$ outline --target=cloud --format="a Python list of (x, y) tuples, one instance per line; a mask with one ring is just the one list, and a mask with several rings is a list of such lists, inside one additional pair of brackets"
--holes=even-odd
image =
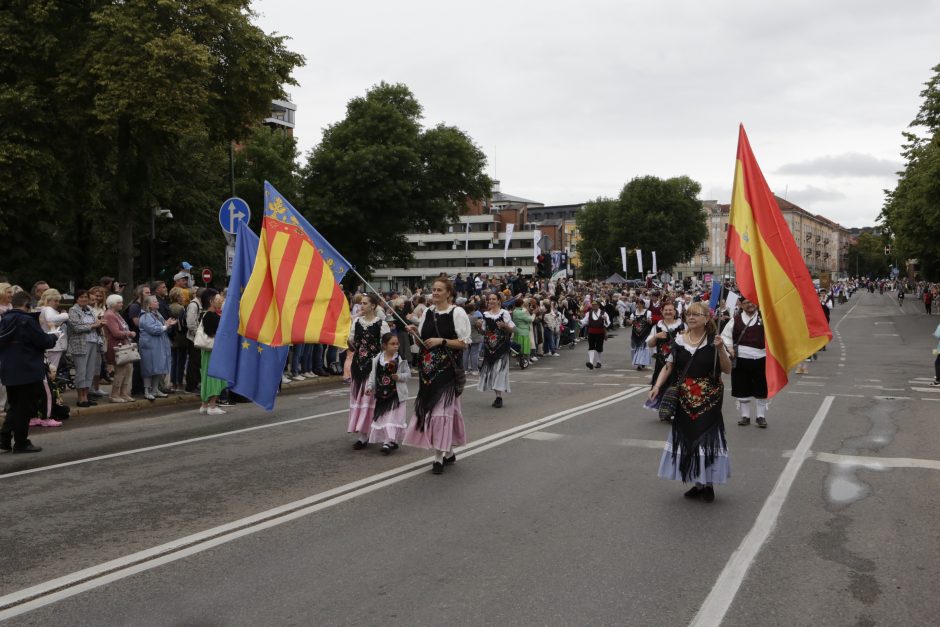
[(879, 159), (871, 155), (858, 153), (847, 153), (839, 155), (829, 155), (800, 162), (785, 164), (776, 171), (780, 174), (858, 178), (867, 177), (876, 177), (891, 178), (903, 167), (902, 163), (883, 159)]
[[(809, 205), (819, 202), (831, 202), (845, 199), (846, 195), (840, 191), (815, 187), (811, 185), (801, 189), (790, 189), (785, 191), (786, 199), (796, 204), (805, 208)], [(779, 192), (775, 192), (780, 196)]]

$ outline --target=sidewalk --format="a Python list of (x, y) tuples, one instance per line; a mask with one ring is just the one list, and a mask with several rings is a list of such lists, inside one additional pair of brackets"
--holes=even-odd
[[(161, 407), (169, 408), (177, 404), (196, 405), (201, 402), (199, 394), (182, 392), (169, 393), (168, 398), (159, 398), (153, 401), (147, 401), (140, 395), (135, 402), (121, 403), (113, 403), (108, 400), (111, 386), (102, 384), (101, 391), (106, 393), (104, 397), (94, 399), (99, 405), (85, 408), (77, 407), (77, 392), (73, 389), (66, 390), (62, 395), (63, 402), (70, 407), (70, 417), (87, 416), (150, 410)], [(293, 390), (307, 389), (331, 383), (342, 383), (342, 376), (328, 376), (302, 381), (293, 381), (289, 384), (282, 385), (281, 394), (289, 393)]]

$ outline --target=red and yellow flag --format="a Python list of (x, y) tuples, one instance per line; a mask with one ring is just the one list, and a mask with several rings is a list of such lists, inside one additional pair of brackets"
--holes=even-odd
[(251, 275), (242, 295), (239, 312), (239, 334), (263, 344), (274, 346), (310, 343), (345, 347), (351, 323), (350, 310), (345, 296), (332, 271), (302, 225), (303, 218), (278, 194), (271, 197), (266, 192), (266, 203), (258, 252)]
[(737, 285), (744, 297), (759, 305), (764, 323), (767, 354), (766, 367), (769, 397), (773, 396), (787, 384), (787, 370), (827, 345), (832, 335), (807, 268), (792, 234), (751, 150), (743, 125), (740, 129), (727, 243), (728, 255), (735, 264)]

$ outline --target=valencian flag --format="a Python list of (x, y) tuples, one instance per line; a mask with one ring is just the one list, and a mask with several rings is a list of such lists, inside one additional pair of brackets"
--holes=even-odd
[(259, 246), (259, 238), (244, 222), (239, 221), (236, 239), (236, 249), (228, 291), (208, 367), (209, 375), (226, 381), (231, 390), (253, 401), (267, 410), (272, 411), (289, 350), (288, 346), (274, 347), (262, 344), (238, 334), (240, 302), (253, 268)]
[(310, 343), (345, 347), (351, 322), (349, 306), (338, 282), (351, 267), (275, 188), (265, 181), (265, 207), (259, 248), (251, 275), (241, 299), (239, 333), (249, 339), (273, 346)]
[(764, 324), (767, 356), (766, 369), (769, 398), (781, 390), (787, 383), (787, 370), (824, 347), (831, 339), (832, 335), (807, 268), (773, 194), (767, 184), (752, 152), (743, 125), (740, 129), (727, 243), (728, 256), (735, 263), (737, 284), (742, 295), (759, 306)]

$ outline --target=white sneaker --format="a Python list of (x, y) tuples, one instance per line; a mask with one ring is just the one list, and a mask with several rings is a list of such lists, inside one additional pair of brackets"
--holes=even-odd
[(282, 375), (282, 379), (281, 380), (282, 384), (289, 384), (293, 381), (290, 378), (285, 375)]
[(210, 415), (221, 415), (226, 413), (227, 412), (217, 407), (209, 407), (207, 410), (207, 414)]
[(201, 406), (199, 409), (199, 414), (203, 414), (203, 415), (207, 414), (208, 409), (209, 408), (205, 406)]
[(305, 379), (305, 377), (299, 374), (292, 377), (293, 382), (294, 381), (304, 381)]
[(551, 354), (553, 355), (551, 356), (556, 357), (560, 357), (560, 354), (556, 352)]
[(315, 379), (319, 376), (312, 372), (306, 372), (308, 373), (304, 373), (304, 377), (307, 379)]
[(167, 398), (168, 396), (169, 395), (159, 390), (154, 392), (154, 396), (158, 398)]

